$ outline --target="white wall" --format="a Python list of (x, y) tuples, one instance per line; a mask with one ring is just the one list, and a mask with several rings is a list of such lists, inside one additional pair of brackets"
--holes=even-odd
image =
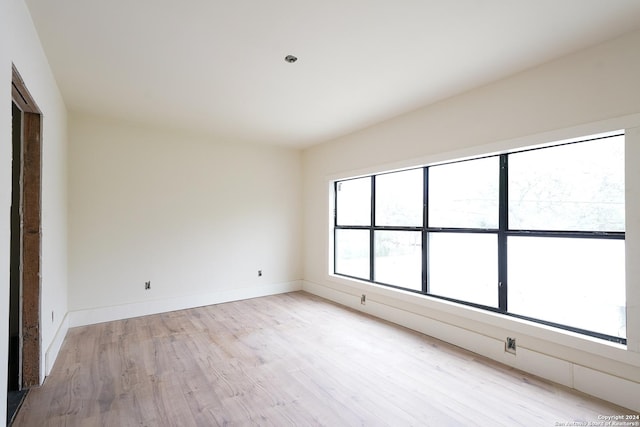
[[(301, 153), (295, 150), (271, 147), (240, 145), (72, 113), (69, 121), (70, 155), (70, 274), (69, 297), (70, 320), (72, 325), (83, 324), (273, 293), (301, 288)], [(151, 281), (151, 290), (144, 290), (145, 281)], [(257, 275), (259, 268), (264, 272), (262, 278)]]
[[(6, 385), (8, 327), (9, 255), (10, 228), (9, 223), (11, 180), (11, 105), (10, 101), (11, 63), (15, 64), (43, 114), (42, 227), (41, 308), (41, 382), (49, 366), (45, 365), (48, 358), (53, 360), (59, 344), (59, 337), (66, 333), (64, 317), (67, 311), (67, 225), (66, 202), (66, 109), (44, 54), (27, 8), (22, 0), (2, 0), (0, 6), (0, 100), (0, 149), (0, 321), (0, 410), (0, 415), (6, 412)], [(51, 312), (55, 314), (53, 322)]]
[[(9, 49), (9, 29), (8, 2), (0, 1), (0, 99), (4, 101), (0, 103), (0, 385), (7, 385), (9, 322), (9, 305), (10, 275), (9, 271), (10, 259), (10, 217), (11, 195), (11, 163), (12, 159), (11, 138), (11, 93), (10, 89), (11, 75), (11, 55)], [(1, 386), (0, 391), (0, 419), (4, 419), (6, 412), (6, 386)]]
[[(503, 362), (638, 410), (640, 401), (640, 269), (633, 264), (640, 256), (640, 203), (637, 195), (640, 190), (637, 167), (640, 161), (640, 137), (637, 129), (630, 130), (627, 140), (627, 247), (628, 349), (567, 333), (433, 299), (366, 283), (336, 277), (328, 274), (330, 239), (330, 182), (335, 179), (487, 153), (625, 127), (640, 127), (640, 31), (581, 52), (377, 125), (351, 135), (307, 149), (303, 154), (304, 188), (304, 289), (353, 307), (410, 327)], [(503, 345), (506, 336), (516, 336), (519, 346), (518, 356), (506, 355)], [(607, 378), (623, 378), (615, 389), (599, 387), (603, 372)], [(360, 293), (367, 293), (367, 305), (360, 305)]]

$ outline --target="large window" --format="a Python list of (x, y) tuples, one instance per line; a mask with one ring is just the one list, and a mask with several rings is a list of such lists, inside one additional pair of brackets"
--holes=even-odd
[(604, 136), (586, 137), (581, 141), (335, 182), (334, 253), (334, 273), (425, 294), (626, 344), (624, 158), (624, 134), (620, 132)]

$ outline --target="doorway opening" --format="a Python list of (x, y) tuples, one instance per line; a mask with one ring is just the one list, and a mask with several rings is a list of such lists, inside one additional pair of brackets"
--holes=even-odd
[(8, 409), (7, 420), (9, 424), (26, 391), (30, 386), (40, 385), (40, 352), (41, 344), (40, 329), (41, 215), (42, 115), (14, 65), (12, 80), (12, 178), (11, 225), (9, 327), (9, 342), (7, 391)]

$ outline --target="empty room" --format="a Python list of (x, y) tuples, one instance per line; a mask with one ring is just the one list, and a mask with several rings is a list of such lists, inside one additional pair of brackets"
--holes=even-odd
[(12, 426), (204, 426), (227, 425), (505, 426), (640, 425), (640, 3), (636, 0), (554, 0), (246, 1), (0, 0), (0, 257), (0, 412)]

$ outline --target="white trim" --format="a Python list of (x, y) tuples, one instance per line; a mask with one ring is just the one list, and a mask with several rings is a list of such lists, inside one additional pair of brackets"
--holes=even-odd
[[(397, 324), (460, 347), (499, 362), (634, 410), (640, 410), (640, 401), (634, 400), (640, 393), (640, 377), (636, 382), (613, 371), (638, 371), (640, 360), (621, 349), (613, 348), (612, 354), (607, 355), (587, 354), (585, 358), (576, 357), (585, 352), (556, 344), (556, 350), (544, 351), (537, 349), (540, 338), (525, 335), (523, 331), (535, 331), (535, 327), (519, 330), (510, 323), (511, 319), (501, 319), (501, 325), (496, 322), (488, 328), (486, 324), (482, 325), (483, 332), (473, 330), (454, 324), (444, 312), (432, 312), (430, 307), (423, 311), (413, 310), (399, 299), (390, 299), (387, 295), (372, 294), (373, 287), (363, 291), (367, 294), (366, 305), (360, 305), (359, 290), (352, 287), (338, 289), (303, 280), (303, 290), (351, 308)], [(518, 346), (516, 356), (504, 351), (504, 342), (499, 337), (506, 333), (518, 338)], [(608, 359), (610, 356), (623, 356), (624, 361)], [(602, 384), (607, 384), (607, 387), (599, 387), (598, 380)], [(602, 372), (608, 367), (612, 372)]]
[(173, 298), (154, 300), (114, 306), (93, 308), (69, 312), (69, 326), (74, 327), (149, 315), (234, 301), (284, 293), (302, 290), (302, 281), (292, 281), (288, 282), (241, 288), (234, 288), (206, 294), (179, 296)]
[(565, 142), (580, 140), (582, 137), (603, 134), (640, 126), (640, 113), (608, 119), (596, 122), (578, 125), (568, 128), (558, 129), (535, 134), (478, 145), (456, 150), (441, 152), (390, 163), (378, 164), (362, 168), (330, 174), (324, 177), (328, 183), (339, 180), (420, 167), (442, 163), (506, 153), (535, 147), (552, 145)]
[[(403, 310), (425, 316), (435, 320), (445, 319), (449, 323), (456, 325), (464, 322), (477, 324), (478, 328), (473, 327), (474, 332), (480, 333), (479, 329), (494, 328), (507, 329), (514, 333), (524, 334), (533, 339), (542, 340), (562, 346), (567, 350), (574, 349), (628, 364), (640, 369), (640, 354), (628, 351), (624, 345), (612, 342), (522, 319), (511, 317), (485, 310), (429, 296), (376, 284), (327, 274), (326, 283), (318, 285), (357, 297), (362, 293), (367, 293), (367, 300), (376, 300)], [(640, 380), (640, 371), (637, 379)]]
[[(573, 388), (593, 396), (610, 401), (624, 407), (640, 412), (640, 383), (634, 382), (621, 378), (609, 375), (605, 373), (592, 369), (577, 365), (573, 365), (573, 369), (574, 381)], [(605, 414), (608, 415), (631, 415), (629, 414)]]
[[(68, 312), (64, 317), (57, 331), (56, 332), (52, 341), (45, 353), (45, 369), (44, 373), (45, 377), (50, 375), (51, 371), (56, 360), (65, 338), (69, 328), (69, 317)], [(41, 379), (41, 383), (43, 382)]]

